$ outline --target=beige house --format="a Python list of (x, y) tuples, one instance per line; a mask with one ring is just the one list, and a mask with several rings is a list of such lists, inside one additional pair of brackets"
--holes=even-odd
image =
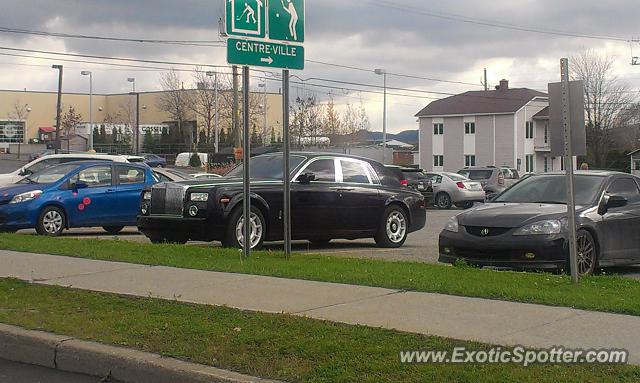
[[(0, 90), (0, 145), (11, 143), (28, 143), (34, 139), (55, 135), (52, 130), (56, 122), (57, 93), (51, 92)], [(136, 100), (135, 95), (125, 94), (93, 94), (93, 121), (97, 124), (107, 123), (122, 124), (131, 126), (135, 125)], [(280, 94), (266, 93), (252, 93), (252, 125), (259, 135), (265, 134), (268, 142), (272, 127), (277, 135), (282, 133), (282, 98)], [(171, 115), (159, 108), (160, 100), (164, 92), (140, 92), (140, 125), (159, 125), (173, 122)], [(85, 123), (89, 123), (89, 94), (65, 93), (62, 96), (62, 110), (63, 114), (72, 106)], [(220, 112), (219, 129), (227, 129), (231, 128), (230, 113), (224, 102), (230, 95), (222, 92), (219, 96)], [(187, 120), (197, 122), (198, 135), (201, 130), (206, 130), (206, 123), (193, 112), (187, 112)], [(197, 90), (189, 89), (181, 92), (192, 93)], [(264, 106), (266, 98), (266, 114)]]

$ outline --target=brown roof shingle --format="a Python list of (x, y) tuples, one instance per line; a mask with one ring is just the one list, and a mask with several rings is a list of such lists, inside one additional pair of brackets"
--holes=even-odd
[(526, 88), (511, 88), (509, 89), (486, 91), (471, 91), (438, 100), (431, 103), (415, 115), (418, 117), (455, 115), (496, 114), (515, 113), (535, 97), (549, 97), (546, 93)]

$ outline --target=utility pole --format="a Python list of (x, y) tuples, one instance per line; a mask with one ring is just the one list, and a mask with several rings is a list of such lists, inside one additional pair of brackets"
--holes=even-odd
[(53, 65), (52, 68), (59, 71), (58, 91), (57, 98), (57, 102), (56, 125), (56, 143), (55, 152), (57, 153), (60, 151), (61, 147), (60, 126), (61, 128), (61, 111), (62, 103), (61, 99), (62, 95), (63, 65)]
[(88, 147), (91, 152), (94, 148), (93, 113), (93, 88), (92, 71), (81, 71), (81, 75), (85, 76), (89, 76), (89, 84), (90, 82), (89, 90), (90, 94), (89, 95), (89, 118), (90, 122), (88, 136), (89, 134), (89, 142)]
[(383, 111), (383, 144), (382, 163), (386, 166), (386, 159), (387, 137), (387, 71), (384, 69), (376, 69), (374, 72), (378, 75), (383, 75), (384, 92)]
[[(215, 111), (214, 118), (214, 152), (217, 154), (219, 151), (219, 125), (218, 102), (218, 89), (217, 72), (207, 71), (206, 76), (210, 77), (214, 77), (214, 107)], [(210, 124), (210, 119), (208, 123)]]
[(484, 68), (484, 90), (487, 91), (488, 91), (488, 85), (487, 70), (488, 69)]

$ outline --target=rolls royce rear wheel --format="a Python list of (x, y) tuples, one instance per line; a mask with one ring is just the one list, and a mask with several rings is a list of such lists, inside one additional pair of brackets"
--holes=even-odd
[[(244, 222), (243, 209), (240, 207), (234, 210), (230, 217), (225, 238), (223, 242), (223, 247), (238, 248), (242, 248), (244, 243)], [(251, 231), (250, 240), (251, 249), (259, 249), (263, 245), (266, 233), (266, 222), (264, 217), (260, 210), (256, 207), (252, 205), (251, 209), (250, 218)]]
[(406, 214), (404, 210), (398, 206), (390, 206), (385, 211), (382, 217), (375, 239), (378, 246), (385, 248), (398, 248), (402, 246), (407, 239), (409, 222)]

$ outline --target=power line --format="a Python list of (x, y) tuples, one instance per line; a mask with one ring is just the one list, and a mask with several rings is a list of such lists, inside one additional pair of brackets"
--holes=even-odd
[(566, 37), (572, 37), (623, 42), (629, 42), (629, 39), (616, 36), (591, 34), (558, 30), (533, 27), (529, 26), (525, 26), (485, 19), (478, 18), (474, 18), (462, 15), (450, 13), (438, 12), (429, 11), (423, 8), (404, 5), (404, 6), (384, 0), (364, 0), (365, 2), (375, 6), (413, 14), (418, 14), (431, 17), (472, 24), (497, 28), (513, 30), (542, 34), (554, 35)]
[(87, 35), (79, 34), (72, 34), (52, 32), (41, 31), (4, 27), (0, 27), (0, 32), (18, 34), (23, 34), (47, 37), (53, 37), (71, 39), (86, 39), (108, 41), (140, 43), (165, 44), (174, 45), (197, 46), (205, 47), (218, 46), (224, 46), (225, 42), (218, 40), (202, 40), (198, 41), (190, 40), (170, 40), (152, 39), (130, 38), (123, 38), (108, 36)]

